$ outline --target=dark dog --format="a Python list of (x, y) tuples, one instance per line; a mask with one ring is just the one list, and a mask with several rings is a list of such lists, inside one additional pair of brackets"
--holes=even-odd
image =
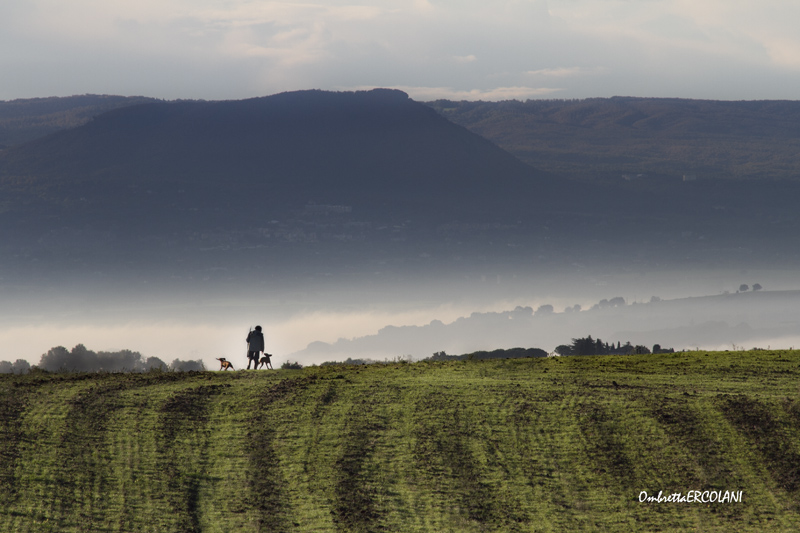
[(266, 365), (269, 369), (273, 369), (273, 368), (270, 361), (271, 356), (272, 355), (265, 352), (264, 351), (264, 355), (260, 358), (260, 360), (258, 368), (261, 368), (261, 366)]
[(228, 361), (224, 358), (215, 358), (220, 361), (221, 365), (220, 371), (221, 370), (227, 370), (229, 367), (231, 370), (235, 370), (231, 362)]

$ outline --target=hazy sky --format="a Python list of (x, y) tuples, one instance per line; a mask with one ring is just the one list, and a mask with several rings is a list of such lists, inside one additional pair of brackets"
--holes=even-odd
[(726, 99), (800, 99), (800, 2), (789, 0), (377, 0), (283, 1), (229, 0), (1, 0), (0, 5), (0, 99), (95, 94), (142, 95), (165, 98), (235, 99), (309, 88), (344, 90), (379, 86), (402, 88), (418, 101), (437, 98), (476, 99), (577, 98), (620, 95)]

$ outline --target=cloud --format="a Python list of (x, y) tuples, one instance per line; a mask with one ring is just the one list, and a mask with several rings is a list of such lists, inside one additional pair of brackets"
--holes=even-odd
[(597, 74), (605, 72), (607, 69), (600, 67), (593, 67), (589, 68), (581, 67), (558, 67), (554, 68), (548, 68), (529, 71), (526, 74), (537, 76), (561, 78), (588, 75)]
[(687, 50), (695, 53), (694, 62), (709, 59), (712, 73), (721, 67), (713, 65), (713, 56), (735, 59), (744, 65), (753, 64), (799, 67), (795, 52), (800, 46), (800, 35), (796, 30), (796, 21), (800, 16), (800, 3), (784, 0), (773, 0), (732, 2), (721, 0), (706, 0), (699, 2), (688, 0), (656, 0), (633, 2), (621, 2), (617, 0), (577, 0), (568, 4), (556, 3), (551, 10), (565, 25), (578, 35), (591, 37), (598, 42), (631, 41), (645, 54), (673, 61), (673, 68), (677, 67), (677, 61)]
[(290, 27), (277, 27), (270, 25), (248, 28), (239, 28), (229, 31), (225, 37), (224, 45), (217, 50), (218, 54), (234, 60), (248, 60), (254, 58), (260, 58), (274, 61), (275, 65), (281, 67), (290, 67), (298, 65), (318, 63), (330, 58), (329, 43), (330, 38), (324, 24)]
[(475, 101), (481, 100), (486, 101), (523, 100), (548, 96), (563, 90), (558, 88), (539, 88), (518, 86), (510, 87), (498, 87), (487, 89), (460, 90), (449, 87), (421, 87), (399, 86), (393, 87), (408, 93), (411, 98), (418, 101), (430, 101), (439, 99)]
[(471, 63), (477, 61), (477, 57), (475, 55), (469, 54), (471, 55), (461, 56), (455, 56), (454, 59), (457, 63), (465, 64), (467, 63)]
[[(722, 0), (573, 0), (569, 1), (513, 0), (486, 3), (475, 0), (391, 0), (361, 1), (143, 0), (4, 0), (0, 5), (0, 71), (5, 74), (0, 99), (90, 92), (137, 93), (168, 98), (237, 98), (305, 88), (331, 89), (344, 86), (410, 86), (426, 94), (475, 99), (532, 98), (558, 93), (566, 98), (615, 95), (754, 98), (795, 97), (800, 77), (800, 36), (795, 27), (800, 14), (800, 4), (784, 0), (727, 2)], [(557, 89), (547, 88), (546, 80), (558, 80)]]
[(764, 45), (773, 63), (779, 66), (794, 70), (800, 70), (800, 43), (794, 40), (777, 38), (778, 39), (766, 39)]

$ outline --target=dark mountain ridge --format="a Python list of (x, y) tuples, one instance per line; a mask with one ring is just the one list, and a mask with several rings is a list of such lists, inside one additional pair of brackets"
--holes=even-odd
[(66, 97), (57, 97), (22, 99), (0, 101), (0, 148), (20, 144), (64, 129), (76, 127), (86, 123), (94, 116), (113, 109), (148, 102), (154, 102), (158, 99), (139, 96), (127, 97), (111, 95), (94, 95), (89, 94)]
[(186, 197), (198, 208), (207, 208), (208, 200), (236, 202), (244, 209), (297, 210), (308, 202), (353, 206), (361, 210), (447, 209), (449, 204), (475, 209), (500, 200), (504, 189), (529, 185), (535, 177), (531, 169), (489, 142), (444, 119), (428, 107), (412, 101), (401, 91), (376, 90), (362, 93), (336, 93), (305, 91), (239, 101), (150, 103), (122, 108), (100, 115), (84, 126), (63, 131), (8, 150), (0, 160), (0, 174), (7, 180), (22, 176), (34, 176), (37, 182), (59, 196), (76, 186), (83, 187), (82, 197), (100, 202), (109, 201), (115, 188), (135, 186), (172, 197)]
[[(800, 220), (793, 215), (798, 185), (792, 181), (590, 179), (599, 171), (598, 154), (610, 160), (627, 147), (611, 138), (581, 154), (586, 139), (572, 134), (576, 127), (604, 132), (595, 103), (543, 103), (459, 104), (436, 111), (397, 90), (349, 92), (301, 91), (239, 101), (150, 102), (111, 110), (82, 125), (12, 147), (0, 153), (0, 245), (4, 261), (27, 275), (33, 266), (45, 272), (54, 259), (78, 270), (105, 260), (140, 272), (146, 264), (158, 270), (170, 263), (178, 273), (190, 267), (206, 271), (279, 262), (294, 273), (300, 265), (313, 271), (343, 269), (352, 272), (388, 264), (400, 272), (433, 262), (446, 269), (486, 263), (524, 270), (545, 263), (560, 270), (564, 264), (632, 263), (639, 264), (796, 260)], [(550, 107), (565, 115), (569, 128), (544, 140), (567, 147), (558, 157), (590, 177), (578, 181), (574, 172), (541, 172), (483, 137), (444, 118), (468, 109), (500, 128), (499, 109), (508, 114), (509, 135), (531, 116), (524, 110)], [(609, 112), (622, 130), (643, 121), (621, 101)], [(542, 158), (542, 164), (553, 170), (552, 159)]]
[(458, 257), (474, 252), (486, 256), (493, 241), (521, 231), (517, 222), (539, 210), (550, 209), (570, 186), (532, 169), (489, 141), (453, 123), (398, 90), (377, 90), (349, 93), (302, 91), (240, 101), (207, 102), (193, 101), (147, 103), (113, 110), (95, 117), (89, 123), (7, 149), (0, 156), (0, 243), (17, 270), (27, 273), (58, 258), (78, 271), (93, 263), (123, 265), (141, 272), (147, 264), (158, 270), (171, 263), (177, 271), (271, 266), (296, 272), (298, 263), (308, 269), (364, 268), (371, 260), (383, 263), (419, 256), (430, 243), (452, 244), (447, 256)]
[(720, 101), (660, 98), (615, 97), (580, 100), (539, 100), (496, 102), (455, 102), (443, 100), (429, 104), (449, 119), (493, 141), (522, 160), (534, 164), (540, 169), (572, 176), (584, 180), (621, 180), (623, 175), (633, 178), (642, 175), (649, 178), (689, 179), (800, 179), (800, 101)]

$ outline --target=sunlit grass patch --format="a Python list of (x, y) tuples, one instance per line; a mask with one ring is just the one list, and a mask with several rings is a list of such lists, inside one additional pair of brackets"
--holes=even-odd
[[(11, 531), (520, 531), (785, 530), (800, 527), (797, 462), (800, 455), (800, 358), (797, 351), (693, 352), (671, 354), (407, 363), (252, 372), (109, 374), (48, 374), (0, 377), (2, 453), (0, 529)], [(641, 503), (639, 493), (742, 490), (744, 502), (720, 505)]]

